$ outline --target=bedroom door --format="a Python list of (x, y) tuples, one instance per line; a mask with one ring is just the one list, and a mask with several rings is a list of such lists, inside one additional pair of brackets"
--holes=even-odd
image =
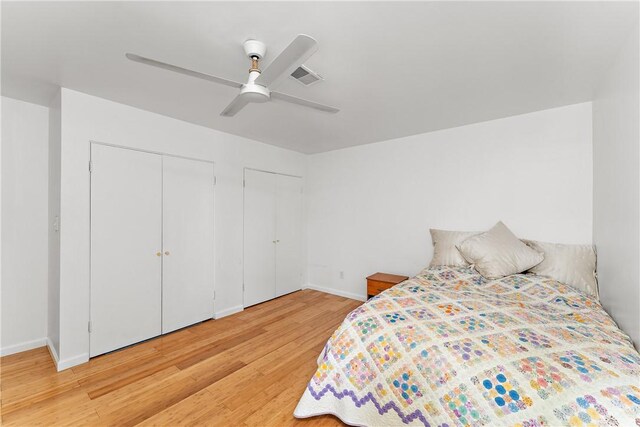
[(163, 156), (163, 266), (162, 289), (162, 332), (167, 333), (213, 317), (214, 287), (214, 174), (213, 163), (168, 156)]
[(161, 334), (162, 210), (162, 157), (159, 155), (101, 145), (91, 144), (91, 273), (90, 302), (91, 306), (90, 341), (90, 356), (96, 356)]
[(274, 298), (276, 294), (275, 246), (276, 242), (275, 230), (276, 224), (276, 175), (269, 173), (246, 169), (244, 179), (244, 307), (250, 306)]
[(302, 182), (301, 178), (283, 175), (276, 175), (276, 243), (275, 248), (276, 254), (275, 258), (276, 270), (276, 296), (281, 296), (301, 289), (302, 279)]

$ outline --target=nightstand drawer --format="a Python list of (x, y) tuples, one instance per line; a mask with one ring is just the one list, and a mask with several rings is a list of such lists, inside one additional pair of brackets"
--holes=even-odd
[(367, 294), (371, 296), (375, 296), (383, 291), (388, 289), (395, 285), (392, 283), (369, 280), (367, 284)]

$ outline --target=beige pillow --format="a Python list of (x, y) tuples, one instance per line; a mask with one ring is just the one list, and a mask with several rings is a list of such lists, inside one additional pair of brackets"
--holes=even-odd
[(478, 232), (452, 231), (445, 230), (430, 229), (434, 250), (434, 254), (430, 264), (431, 267), (443, 265), (450, 266), (467, 266), (469, 264), (460, 253), (456, 246), (458, 244), (470, 237), (480, 233)]
[(469, 263), (473, 264), (476, 270), (484, 277), (490, 279), (496, 279), (525, 271), (540, 263), (544, 258), (543, 254), (532, 249), (517, 238), (502, 222), (499, 222), (487, 232), (468, 238), (457, 246), (463, 256)]
[(576, 245), (542, 242), (527, 240), (522, 241), (533, 249), (544, 254), (544, 260), (539, 264), (530, 269), (529, 272), (539, 275), (547, 276), (557, 281), (573, 287), (597, 298), (598, 296), (598, 286), (596, 276), (596, 254), (593, 245)]

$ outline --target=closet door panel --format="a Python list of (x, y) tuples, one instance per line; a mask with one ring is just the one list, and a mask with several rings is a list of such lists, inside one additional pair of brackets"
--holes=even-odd
[(244, 205), (244, 306), (247, 307), (276, 297), (275, 278), (275, 255), (276, 187), (276, 175), (247, 169), (245, 173)]
[(276, 224), (276, 295), (279, 296), (296, 291), (301, 289), (302, 279), (303, 250), (302, 245), (302, 179), (283, 175), (277, 175)]
[(137, 151), (92, 144), (91, 153), (92, 162), (91, 185), (91, 280), (90, 305), (91, 315), (90, 356), (95, 356), (159, 335), (161, 331), (161, 279), (162, 257), (157, 254), (161, 251), (162, 216), (162, 156)]
[(163, 298), (162, 323), (162, 332), (166, 333), (213, 317), (214, 283), (214, 179), (213, 164), (207, 162), (163, 156), (163, 273), (162, 292)]

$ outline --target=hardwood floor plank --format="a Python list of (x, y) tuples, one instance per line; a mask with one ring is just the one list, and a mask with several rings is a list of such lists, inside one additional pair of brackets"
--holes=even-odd
[(256, 391), (247, 402), (246, 397), (240, 394), (230, 395), (222, 400), (226, 407), (234, 411), (234, 414), (246, 416), (265, 404), (272, 398), (278, 394), (279, 387), (290, 378), (291, 372), (296, 369), (299, 365), (317, 357), (317, 351), (313, 350), (297, 353), (295, 357), (290, 358), (284, 361), (279, 364), (280, 369), (274, 371), (269, 375), (264, 375), (259, 379), (252, 383), (252, 389)]
[[(155, 384), (133, 390), (125, 396), (120, 397), (111, 402), (98, 406), (96, 410), (102, 422), (112, 425), (125, 426), (133, 426), (149, 418), (157, 413), (204, 389), (192, 378), (179, 372)], [(103, 396), (110, 400), (112, 396)]]
[(57, 372), (46, 347), (1, 358), (1, 424), (11, 426), (52, 425), (117, 426), (181, 426), (185, 425), (230, 426), (255, 426), (342, 425), (337, 418), (328, 415), (300, 421), (293, 417), (293, 411), (316, 367), (316, 361), (327, 340), (344, 319), (360, 302), (311, 290), (303, 290), (249, 308), (240, 313), (217, 320), (206, 321), (158, 338), (92, 359), (87, 363), (62, 372)]
[(247, 365), (240, 361), (233, 361), (228, 364), (219, 366), (215, 369), (208, 372), (208, 375), (204, 375), (196, 376), (192, 374), (191, 375), (199, 384), (203, 384), (205, 388), (232, 374), (247, 366)]
[(0, 360), (0, 367), (2, 374), (0, 383), (3, 391), (48, 376), (57, 374), (56, 368), (46, 348), (41, 348), (24, 353), (29, 353), (34, 357), (30, 358), (14, 358), (15, 355), (5, 356), (14, 359), (5, 364), (4, 357)]
[(105, 408), (114, 408), (117, 410), (119, 404), (126, 403), (129, 398), (142, 389), (149, 388), (153, 386), (157, 387), (167, 379), (181, 372), (181, 371), (174, 366), (172, 366), (149, 376), (114, 390), (108, 394), (104, 394), (91, 400), (95, 402), (96, 407)]
[(233, 336), (235, 337), (216, 341), (215, 343), (197, 352), (195, 352), (188, 358), (180, 361), (175, 365), (180, 369), (185, 369), (211, 357), (229, 350), (265, 333), (265, 329), (254, 329), (247, 332)]
[(48, 349), (44, 346), (38, 348), (2, 357), (2, 367), (7, 368), (11, 368), (16, 369), (18, 365), (24, 364), (33, 365), (45, 360), (50, 360)]
[(61, 425), (70, 425), (82, 419), (93, 416), (95, 412), (94, 404), (85, 392), (80, 389), (75, 389), (70, 392), (53, 396), (45, 400), (36, 402), (12, 412), (2, 413), (2, 422), (3, 426)]
[[(303, 393), (310, 376), (309, 368), (314, 369), (315, 365), (311, 366), (307, 363), (303, 363), (298, 367), (289, 372), (291, 377), (274, 384), (271, 388), (276, 395), (270, 400), (269, 405), (264, 405), (243, 420), (245, 424), (250, 425), (278, 426), (285, 422), (291, 422), (295, 420), (293, 413), (298, 399)], [(296, 386), (292, 386), (291, 380), (295, 380)]]
[(89, 396), (93, 399), (101, 396), (124, 386), (135, 382), (152, 374), (163, 370), (171, 366), (175, 366), (182, 369), (209, 358), (245, 341), (248, 336), (252, 336), (258, 334), (262, 330), (258, 330), (249, 335), (245, 334), (241, 334), (232, 339), (215, 341), (214, 345), (186, 353), (180, 353), (172, 358), (162, 355), (148, 355), (139, 366), (137, 362), (133, 367), (128, 364), (122, 364), (113, 369), (108, 371), (104, 371), (99, 375), (94, 375), (82, 380), (82, 384), (87, 387)]
[(142, 364), (151, 358), (158, 357), (158, 351), (154, 348), (133, 346), (126, 349), (114, 352), (104, 355), (92, 358), (86, 363), (74, 367), (70, 369), (76, 376), (79, 381), (92, 376), (95, 378), (102, 373), (116, 370), (125, 365), (133, 366), (137, 364)]
[(189, 424), (194, 419), (208, 414), (211, 412), (216, 412), (223, 411), (223, 408), (217, 406), (213, 408), (211, 404), (214, 399), (213, 395), (208, 390), (204, 389), (169, 407), (138, 424), (138, 426), (180, 426)]
[(51, 398), (55, 396), (63, 394), (80, 387), (80, 385), (76, 380), (73, 372), (61, 372), (59, 376), (46, 376), (40, 379), (27, 382), (19, 386), (10, 388), (3, 393), (2, 404), (2, 413), (9, 413), (31, 405)]
[(110, 377), (103, 378), (99, 381), (95, 381), (93, 377), (83, 380), (83, 385), (91, 399), (95, 399), (102, 396), (146, 378), (152, 375), (163, 371), (168, 368), (175, 367), (171, 361), (164, 358), (155, 358), (149, 363), (137, 366), (132, 369), (126, 369), (117, 373)]
[(189, 426), (241, 426), (242, 424), (241, 420), (233, 419), (231, 412), (222, 405), (210, 405), (209, 410), (201, 415), (198, 415), (187, 420), (185, 424)]
[[(233, 389), (244, 390), (246, 394), (248, 390), (254, 390), (254, 383), (264, 377), (264, 375), (251, 365), (248, 365), (219, 380), (207, 387), (211, 394), (215, 396), (216, 401), (221, 400), (226, 396), (233, 395), (228, 391)], [(245, 395), (246, 399), (249, 396)]]

